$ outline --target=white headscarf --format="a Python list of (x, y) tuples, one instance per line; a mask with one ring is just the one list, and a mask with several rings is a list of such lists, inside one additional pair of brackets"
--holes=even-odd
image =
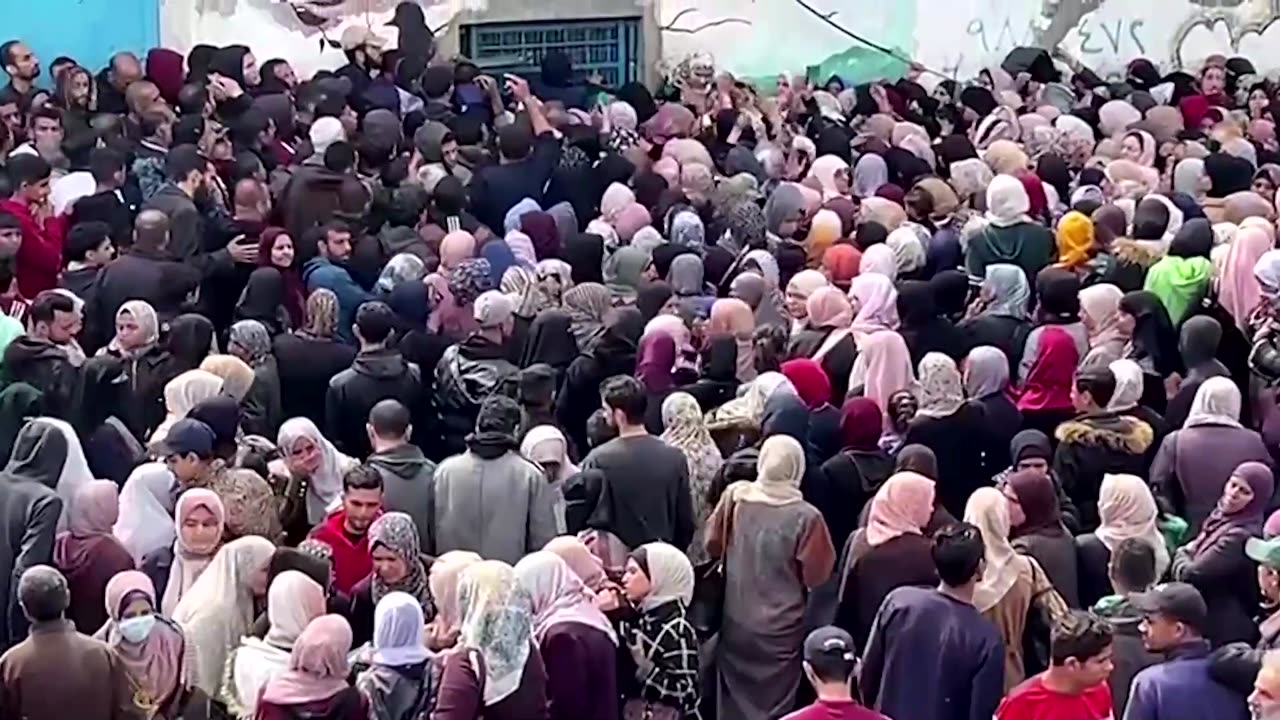
[(895, 263), (896, 275), (905, 275), (915, 271), (924, 266), (926, 262), (926, 255), (924, 247), (916, 230), (917, 225), (909, 223), (903, 225), (889, 233), (884, 243), (892, 250)]
[(1233, 427), (1241, 427), (1239, 420), (1241, 408), (1241, 394), (1234, 382), (1225, 377), (1211, 377), (1202, 382), (1195, 395), (1187, 418), (1182, 427), (1187, 428), (1202, 425), (1223, 425)]
[(1006, 498), (1000, 491), (990, 487), (983, 487), (973, 492), (966, 505), (964, 520), (978, 528), (983, 539), (985, 563), (984, 573), (975, 590), (973, 600), (975, 607), (981, 612), (985, 612), (1000, 602), (1014, 585), (1019, 575), (1018, 555), (1008, 540), (1011, 526)]
[(650, 582), (650, 592), (641, 602), (640, 607), (641, 611), (649, 611), (672, 600), (677, 600), (686, 606), (692, 601), (694, 586), (694, 574), (692, 566), (685, 553), (667, 543), (655, 542), (642, 545), (638, 550), (643, 551), (647, 562), (647, 576)]
[(34, 419), (32, 423), (43, 423), (57, 430), (66, 440), (66, 457), (54, 490), (63, 502), (63, 509), (58, 521), (57, 530), (61, 532), (67, 529), (68, 513), (79, 490), (89, 484), (95, 479), (89, 467), (78, 436), (70, 424), (60, 419), (46, 416)]
[(140, 465), (131, 472), (124, 485), (120, 495), (120, 515), (113, 529), (113, 534), (132, 556), (136, 565), (140, 567), (146, 556), (162, 548), (171, 546), (176, 538), (173, 514), (174, 500), (172, 495), (175, 479), (172, 473), (162, 462), (153, 462)]
[(163, 421), (149, 439), (152, 444), (164, 441), (172, 425), (184, 418), (200, 403), (215, 397), (220, 393), (223, 385), (223, 378), (204, 370), (195, 369), (184, 372), (165, 384), (164, 395), (167, 414)]
[(1140, 477), (1127, 474), (1105, 474), (1099, 490), (1098, 512), (1101, 524), (1094, 534), (1112, 552), (1122, 540), (1133, 538), (1146, 541), (1155, 552), (1156, 564), (1156, 577), (1162, 577), (1170, 562), (1168, 550), (1157, 525), (1158, 509), (1149, 487)]
[(254, 596), (249, 583), (253, 576), (267, 567), (275, 548), (271, 542), (259, 536), (247, 536), (231, 542), (220, 549), (209, 566), (179, 603), (172, 618), (182, 629), (197, 654), (195, 685), (213, 698), (221, 687), (227, 656), (249, 629), (254, 618)]
[(987, 187), (987, 219), (990, 224), (999, 227), (1006, 227), (1029, 221), (1030, 201), (1024, 186), (1017, 178), (1009, 175), (997, 175)]
[(309, 418), (299, 417), (285, 420), (278, 433), (278, 447), (283, 454), (288, 455), (297, 441), (303, 438), (311, 440), (321, 452), (322, 457), (320, 465), (310, 478), (307, 491), (307, 511), (309, 524), (316, 525), (323, 521), (330, 507), (341, 496), (343, 471), (354, 464), (353, 460), (342, 454), (323, 435)]
[(557, 476), (550, 484), (553, 491), (553, 510), (556, 518), (558, 534), (566, 531), (566, 503), (563, 493), (563, 485), (565, 480), (579, 472), (579, 467), (572, 463), (568, 454), (567, 440), (562, 432), (553, 425), (540, 425), (529, 430), (521, 443), (520, 454), (542, 467), (544, 463), (558, 464)]
[(267, 613), (270, 625), (266, 638), (245, 637), (235, 653), (231, 673), (241, 716), (252, 716), (256, 711), (259, 696), (268, 683), (284, 674), (289, 668), (291, 653), (299, 636), (311, 621), (325, 614), (326, 606), (324, 591), (315, 581), (301, 572), (290, 570), (281, 573), (273, 580), (268, 592)]
[(518, 689), (530, 650), (532, 637), (532, 616), (529, 593), (517, 582), (512, 567), (499, 561), (480, 561), (462, 572), (457, 593), (459, 610), (462, 616), (459, 640), (460, 645), (477, 650), (483, 658), (485, 677), (482, 683), (484, 707), (490, 706), (509, 696)]
[(393, 591), (384, 596), (377, 604), (374, 615), (374, 631), (372, 660), (375, 664), (392, 667), (410, 666), (423, 662), (429, 657), (429, 652), (423, 643), (424, 614), (420, 603), (414, 596), (398, 591)]
[(1128, 409), (1137, 406), (1142, 396), (1144, 382), (1142, 369), (1134, 360), (1122, 359), (1111, 362), (1108, 366), (1116, 380), (1116, 388), (1107, 406), (1107, 410), (1111, 411)]

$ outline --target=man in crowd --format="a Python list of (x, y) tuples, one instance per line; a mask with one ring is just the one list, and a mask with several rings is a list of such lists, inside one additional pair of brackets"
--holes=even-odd
[(109, 226), (110, 236), (118, 248), (129, 245), (134, 221), (134, 211), (126, 200), (123, 190), (127, 181), (126, 156), (122, 153), (109, 147), (93, 148), (89, 155), (89, 170), (95, 184), (91, 193), (74, 201), (68, 210), (69, 222), (72, 227), (83, 222), (103, 222)]
[(62, 252), (67, 227), (65, 217), (53, 214), (49, 200), (52, 169), (48, 162), (37, 155), (19, 154), (8, 159), (6, 169), (14, 194), (7, 199), (0, 200), (0, 210), (15, 216), (22, 225), (23, 239), (17, 254), (17, 277), (19, 288), (25, 297), (34, 298), (39, 292), (57, 287), (57, 276), (62, 264)]
[(364, 423), (359, 420), (369, 417), (371, 409), (380, 401), (390, 398), (410, 408), (427, 407), (420, 367), (407, 361), (394, 344), (395, 315), (385, 303), (373, 301), (362, 304), (356, 314), (354, 330), (360, 349), (351, 367), (331, 379), (326, 398), (326, 434), (342, 452), (355, 457), (365, 457), (370, 451), (370, 439)]
[(1280, 720), (1280, 651), (1269, 651), (1264, 655), (1261, 669), (1258, 674), (1255, 682), (1253, 691), (1250, 695), (1248, 701), (1253, 720)]
[(89, 720), (144, 720), (146, 716), (135, 695), (136, 682), (120, 656), (104, 642), (78, 632), (65, 615), (71, 601), (67, 580), (59, 571), (47, 565), (38, 565), (23, 572), (17, 584), (19, 606), (31, 623), (31, 635), (0, 657), (0, 716), (8, 718), (62, 718), (68, 716), (68, 704), (75, 704), (75, 717)]
[(685, 548), (693, 538), (694, 528), (687, 460), (682, 452), (649, 434), (644, 424), (648, 403), (647, 392), (638, 379), (625, 376), (615, 376), (605, 381), (600, 390), (603, 406), (618, 434), (616, 438), (592, 450), (582, 464), (583, 470), (602, 470), (608, 484), (607, 505), (603, 502), (587, 522), (591, 527), (613, 533), (629, 547), (636, 547), (649, 542), (660, 541)]
[(1133, 597), (1134, 606), (1145, 614), (1142, 629), (1147, 650), (1163, 654), (1164, 661), (1140, 671), (1134, 679), (1124, 720), (1191, 720), (1211, 717), (1226, 720), (1243, 720), (1249, 715), (1244, 698), (1212, 679), (1209, 673), (1210, 645), (1204, 634), (1208, 621), (1208, 609), (1200, 592), (1188, 583), (1173, 582), (1155, 586), (1149, 591)]
[(1125, 538), (1112, 549), (1108, 570), (1114, 594), (1100, 599), (1093, 608), (1093, 612), (1110, 623), (1114, 630), (1112, 660), (1113, 670), (1109, 678), (1115, 717), (1123, 717), (1134, 676), (1143, 669), (1158, 662), (1160, 657), (1146, 649), (1141, 626), (1144, 619), (1142, 612), (1133, 605), (1132, 598), (1149, 590), (1156, 582), (1156, 566), (1155, 551), (1147, 541), (1137, 538)]
[(530, 198), (539, 203), (543, 201), (544, 189), (560, 160), (561, 146), (546, 118), (542, 104), (530, 91), (527, 82), (514, 76), (508, 76), (508, 85), (515, 100), (524, 104), (528, 111), (530, 127), (518, 123), (507, 125), (498, 131), (501, 164), (484, 168), (473, 177), (470, 189), (472, 211), (479, 220), (491, 228), (503, 228), (506, 213), (522, 199)]
[(63, 347), (75, 339), (75, 332), (80, 321), (74, 300), (65, 294), (54, 291), (45, 291), (36, 296), (27, 313), (30, 330), (26, 335), (17, 338), (5, 349), (3, 363), (6, 377), (11, 381), (24, 382), (43, 391), (44, 412), (55, 417), (67, 417), (72, 410), (78, 379), (78, 370), (71, 362)]
[(984, 552), (982, 537), (977, 528), (963, 522), (936, 531), (931, 552), (942, 584), (937, 588), (901, 587), (889, 593), (876, 616), (859, 680), (864, 702), (891, 718), (929, 718), (933, 720), (986, 720), (994, 715), (1002, 694), (1004, 670), (1004, 647), (996, 627), (983, 617), (972, 604), (973, 593), (983, 573)]
[(126, 92), (132, 84), (143, 79), (143, 69), (137, 57), (132, 52), (119, 52), (112, 56), (107, 66), (96, 77), (98, 111), (122, 115), (129, 111), (126, 101)]
[(881, 715), (862, 706), (852, 695), (858, 666), (853, 638), (844, 630), (831, 625), (813, 630), (806, 638), (803, 647), (803, 665), (805, 675), (818, 698), (814, 704), (785, 716), (784, 720), (887, 720)]
[(99, 275), (105, 266), (109, 264), (115, 255), (115, 249), (110, 235), (111, 229), (106, 223), (94, 221), (86, 221), (73, 226), (68, 234), (64, 255), (67, 261), (67, 265), (60, 279), (60, 286), (69, 289), (88, 304), (92, 303), (94, 291)]
[(434, 474), (432, 529), (435, 555), (456, 550), (470, 550), (484, 557), (513, 564), (526, 554), (539, 549), (560, 532), (554, 516), (552, 490), (539, 467), (519, 454), (515, 435), (520, 423), (520, 408), (508, 397), (492, 396), (481, 405), (474, 432), (467, 440), (467, 450), (440, 463)]
[(407, 513), (414, 521), (419, 533), (419, 546), (423, 548), (434, 547), (434, 541), (427, 535), (432, 527), (432, 516), (435, 466), (411, 440), (414, 430), (409, 409), (397, 399), (389, 398), (377, 402), (368, 413), (367, 434), (372, 450), (366, 463), (379, 472), (383, 481), (385, 510)]
[(373, 298), (352, 277), (347, 265), (352, 253), (353, 234), (351, 228), (343, 221), (332, 221), (318, 230), (317, 243), (318, 255), (307, 262), (303, 269), (303, 279), (309, 293), (319, 288), (331, 289), (338, 298), (338, 332), (344, 341), (354, 342), (353, 326), (357, 309)]
[(368, 532), (372, 524), (382, 514), (384, 503), (384, 487), (381, 472), (368, 465), (359, 465), (344, 473), (341, 506), (312, 531), (310, 537), (328, 545), (332, 551), (332, 571), (333, 589), (344, 594), (349, 594), (354, 586), (370, 574), (373, 568), (370, 552)]
[(1030, 678), (1015, 688), (1004, 698), (996, 713), (997, 720), (1051, 720), (1068, 717), (1084, 720), (1110, 720), (1112, 716), (1112, 699), (1106, 682), (1113, 670), (1113, 630), (1107, 622), (1085, 612), (1075, 611), (1051, 629), (1050, 669)]
[(443, 448), (446, 454), (456, 454), (466, 447), (465, 438), (475, 426), (481, 404), (489, 397), (496, 395), (514, 396), (519, 370), (509, 359), (508, 341), (514, 329), (514, 305), (509, 296), (497, 291), (487, 291), (479, 296), (474, 303), (473, 314), (479, 328), (461, 342), (446, 349), (437, 366), (435, 387)]
[(0, 64), (9, 77), (9, 83), (0, 90), (0, 104), (7, 104), (7, 100), (15, 102), (21, 115), (27, 113), (31, 107), (31, 102), (38, 90), (35, 83), (41, 72), (39, 60), (30, 47), (20, 40), (13, 40), (0, 44)]

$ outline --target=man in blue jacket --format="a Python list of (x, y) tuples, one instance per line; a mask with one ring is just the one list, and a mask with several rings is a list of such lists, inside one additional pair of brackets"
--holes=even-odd
[(1210, 646), (1204, 635), (1208, 613), (1206, 603), (1198, 590), (1189, 584), (1174, 582), (1155, 586), (1150, 591), (1133, 596), (1133, 605), (1145, 615), (1141, 626), (1147, 650), (1164, 654), (1165, 662), (1143, 669), (1134, 679), (1123, 720), (1244, 720), (1250, 716), (1244, 697), (1212, 679), (1209, 674)]
[(308, 293), (320, 288), (329, 289), (336, 294), (339, 306), (338, 333), (341, 339), (348, 344), (355, 344), (352, 328), (356, 311), (364, 303), (373, 299), (352, 277), (346, 265), (352, 254), (352, 230), (342, 221), (331, 221), (322, 227), (317, 242), (318, 256), (307, 262), (303, 270), (303, 277)]

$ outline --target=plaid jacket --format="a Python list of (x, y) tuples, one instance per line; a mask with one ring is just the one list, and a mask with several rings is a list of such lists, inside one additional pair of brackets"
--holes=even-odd
[(636, 675), (642, 699), (681, 710), (686, 718), (696, 718), (700, 697), (699, 660), (699, 644), (694, 629), (687, 619), (684, 604), (674, 600), (620, 622), (621, 634), (637, 667)]

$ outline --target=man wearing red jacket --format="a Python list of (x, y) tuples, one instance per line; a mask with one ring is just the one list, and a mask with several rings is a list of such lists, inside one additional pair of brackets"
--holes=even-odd
[(42, 291), (57, 288), (62, 262), (62, 250), (67, 229), (65, 216), (54, 216), (49, 202), (51, 167), (42, 157), (28, 154), (19, 154), (8, 159), (7, 171), (13, 190), (12, 198), (0, 201), (0, 209), (18, 218), (22, 228), (22, 242), (16, 254), (16, 277), (20, 294), (25, 297), (33, 298)]
[(383, 510), (383, 486), (381, 474), (369, 465), (360, 465), (346, 472), (343, 478), (342, 507), (328, 516), (325, 521), (311, 532), (310, 537), (331, 546), (333, 557), (333, 588), (344, 594), (350, 594), (353, 587), (372, 572), (373, 568), (367, 531)]

